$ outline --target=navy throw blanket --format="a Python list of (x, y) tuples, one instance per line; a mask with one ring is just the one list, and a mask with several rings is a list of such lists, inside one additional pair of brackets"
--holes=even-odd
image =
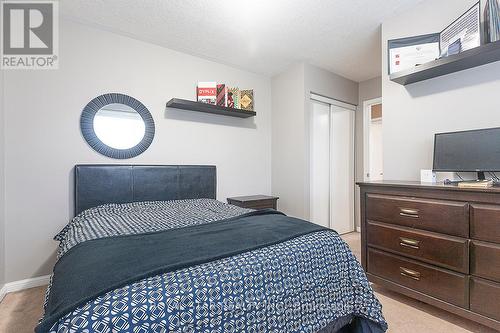
[(35, 329), (36, 333), (46, 332), (63, 316), (97, 297), (115, 289), (125, 286), (145, 278), (201, 264), (279, 243), (310, 233), (329, 229), (306, 221), (289, 217), (274, 210), (264, 210), (247, 213), (233, 218), (210, 223), (151, 233), (117, 236), (86, 241), (75, 246), (60, 258), (55, 266), (53, 279), (44, 319)]

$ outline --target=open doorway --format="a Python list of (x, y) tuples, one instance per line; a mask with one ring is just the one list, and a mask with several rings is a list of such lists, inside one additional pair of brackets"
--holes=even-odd
[(378, 98), (369, 101), (365, 101), (363, 105), (364, 111), (363, 116), (363, 131), (364, 143), (363, 147), (364, 163), (364, 181), (379, 181), (384, 179), (383, 174), (383, 116), (382, 99)]

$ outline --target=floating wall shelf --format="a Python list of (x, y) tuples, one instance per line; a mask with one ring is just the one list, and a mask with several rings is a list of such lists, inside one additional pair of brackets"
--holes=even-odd
[(247, 118), (255, 116), (256, 112), (226, 107), (223, 107), (209, 104), (187, 100), (174, 98), (167, 102), (166, 107), (206, 113), (228, 116), (243, 118)]
[(423, 64), (414, 68), (394, 73), (390, 76), (390, 80), (402, 85), (406, 85), (464, 70), (476, 67), (490, 63), (500, 61), (500, 41), (498, 41), (474, 48), (455, 55), (453, 55)]

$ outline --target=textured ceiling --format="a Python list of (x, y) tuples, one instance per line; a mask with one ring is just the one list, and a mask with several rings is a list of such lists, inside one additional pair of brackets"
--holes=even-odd
[(381, 74), (380, 24), (384, 19), (420, 2), (420, 0), (236, 0), (65, 0), (60, 2), (60, 9), (63, 17), (187, 53), (266, 75), (277, 74), (294, 62), (305, 61), (357, 81), (363, 81)]

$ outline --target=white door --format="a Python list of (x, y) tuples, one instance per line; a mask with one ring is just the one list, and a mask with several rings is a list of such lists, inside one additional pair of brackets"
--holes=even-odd
[(383, 119), (382, 100), (378, 97), (377, 99), (366, 101), (364, 102), (363, 125), (363, 157), (364, 181), (379, 181), (384, 179), (383, 172)]
[(378, 181), (383, 180), (383, 139), (382, 122), (382, 118), (378, 119), (372, 119), (370, 123), (369, 134), (369, 177), (371, 181)]
[(354, 231), (354, 111), (346, 108), (312, 100), (311, 122), (310, 173), (310, 217), (312, 222), (331, 228), (342, 234)]
[(330, 105), (318, 102), (313, 102), (312, 108), (311, 129), (311, 145), (310, 150), (311, 154), (310, 165), (310, 217), (311, 221), (326, 227), (330, 227)]
[(331, 105), (331, 148), (330, 152), (331, 158), (330, 168), (331, 174), (330, 191), (331, 213), (331, 228), (342, 234), (354, 231), (354, 115), (354, 111)]

